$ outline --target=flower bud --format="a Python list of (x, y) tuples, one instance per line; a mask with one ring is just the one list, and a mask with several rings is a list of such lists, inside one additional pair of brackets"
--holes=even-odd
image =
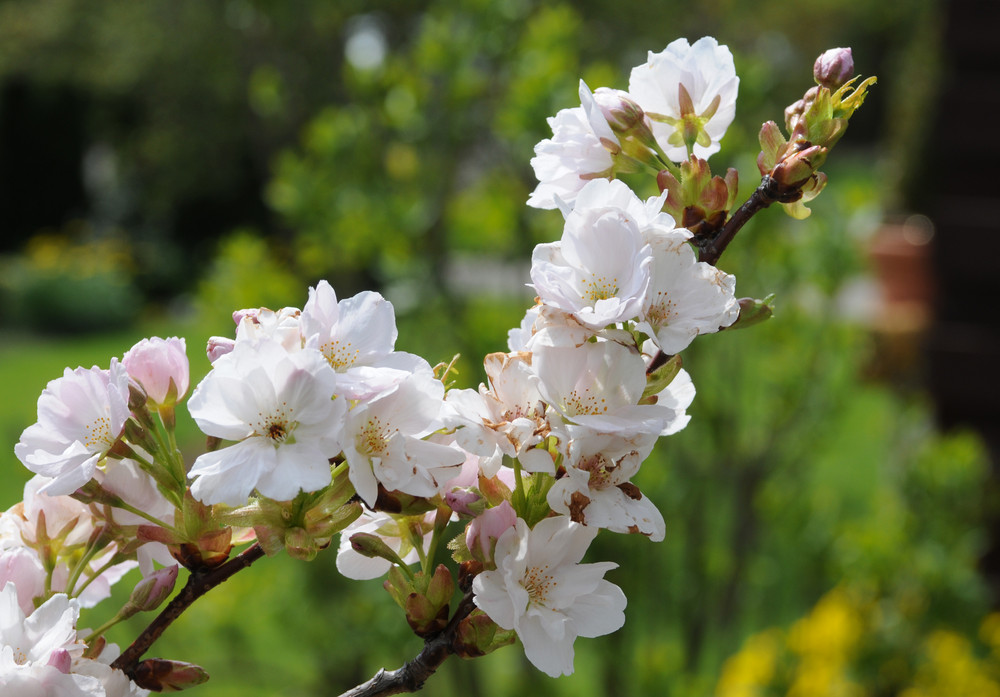
[(137, 611), (151, 611), (156, 609), (170, 594), (173, 590), (176, 582), (178, 571), (178, 565), (158, 569), (138, 583), (133, 590), (127, 605), (132, 607)]
[(235, 340), (224, 337), (214, 336), (209, 338), (206, 349), (206, 352), (210, 363), (214, 363), (218, 358), (231, 352), (235, 345)]
[(492, 563), (495, 546), (498, 539), (505, 531), (515, 526), (517, 519), (517, 514), (507, 501), (503, 501), (500, 505), (486, 510), (478, 517), (469, 523), (466, 533), (466, 544), (470, 551), (476, 559), (488, 563)]
[(471, 518), (481, 514), (486, 508), (487, 502), (483, 495), (474, 487), (457, 487), (444, 494), (445, 503), (458, 515)]
[(129, 389), (128, 408), (133, 412), (144, 410), (148, 400), (148, 396), (143, 388), (137, 380), (130, 376), (128, 385)]
[(183, 690), (206, 682), (209, 678), (208, 673), (202, 668), (194, 664), (177, 661), (154, 658), (144, 660), (137, 665), (133, 674), (134, 681), (139, 687), (158, 692), (170, 692)]
[(693, 156), (681, 163), (679, 180), (668, 170), (661, 170), (657, 176), (657, 183), (661, 191), (668, 194), (662, 210), (671, 216), (680, 227), (688, 228), (697, 236), (711, 234), (724, 224), (729, 210), (735, 202), (738, 188), (738, 175), (735, 169), (729, 168), (725, 178), (713, 176), (706, 160)]
[(769, 175), (783, 187), (795, 188), (800, 186), (814, 174), (825, 161), (828, 151), (825, 147), (814, 145), (788, 154), (775, 166)]
[(351, 546), (357, 553), (369, 558), (382, 558), (394, 563), (400, 563), (399, 557), (379, 536), (369, 533), (360, 532), (351, 535), (350, 540)]
[(763, 322), (771, 318), (773, 314), (773, 305), (774, 295), (772, 294), (761, 300), (748, 297), (740, 298), (738, 302), (740, 310), (737, 320), (725, 329), (730, 330), (747, 328)]
[(591, 128), (604, 147), (612, 155), (614, 172), (627, 173), (638, 171), (643, 165), (656, 166), (657, 162), (654, 152), (657, 145), (644, 111), (626, 92), (601, 87), (593, 93), (581, 79), (579, 89), (581, 104)]
[(414, 633), (423, 637), (439, 632), (447, 625), (449, 613), (449, 604), (454, 591), (454, 582), (450, 573), (445, 565), (441, 564), (436, 567), (434, 574), (429, 577), (419, 571), (415, 576), (409, 592), (405, 597), (402, 604), (405, 611), (407, 621)]
[(502, 630), (481, 610), (475, 609), (459, 623), (453, 645), (456, 650), (456, 654), (464, 658), (471, 658), (485, 655), (503, 646), (514, 643), (516, 634), (514, 630)]
[(645, 112), (625, 91), (602, 87), (594, 91), (593, 98), (608, 124), (614, 132), (622, 134), (630, 132), (634, 127), (645, 125)]
[(142, 386), (151, 402), (158, 406), (171, 406), (186, 395), (189, 387), (189, 367), (184, 339), (175, 337), (167, 339), (152, 337), (139, 342), (126, 353), (123, 359), (123, 364), (130, 377), (134, 379)]
[(854, 65), (851, 48), (836, 48), (827, 50), (816, 59), (813, 72), (814, 78), (818, 85), (826, 87), (832, 91), (835, 91), (852, 77), (854, 72)]

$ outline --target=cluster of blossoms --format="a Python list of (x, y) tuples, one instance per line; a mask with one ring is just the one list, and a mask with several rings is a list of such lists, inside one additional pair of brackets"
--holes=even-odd
[(554, 137), (540, 142), (531, 163), (540, 182), (527, 203), (532, 206), (549, 209), (571, 204), (588, 180), (638, 171), (650, 165), (660, 170), (693, 157), (706, 159), (720, 149), (720, 141), (734, 118), (739, 83), (731, 52), (711, 37), (703, 37), (692, 45), (684, 38), (676, 40), (659, 53), (649, 52), (647, 63), (632, 69), (627, 92), (604, 87), (592, 92), (581, 79), (580, 86), (581, 107), (562, 110), (549, 121)]
[[(530, 274), (537, 301), (509, 336), (508, 351), (485, 357), (486, 382), (477, 389), (449, 389), (449, 367), (397, 349), (394, 307), (375, 291), (340, 300), (325, 280), (312, 287), (303, 308), (238, 310), (234, 338), (213, 337), (206, 352), (212, 370), (191, 392), (187, 411), (208, 438), (207, 451), (188, 463), (175, 443), (175, 409), (189, 392), (189, 367), (183, 339), (145, 339), (108, 367), (70, 370), (50, 383), (38, 400), (38, 422), (24, 431), (14, 453), (34, 474), (22, 502), (0, 516), (0, 687), (20, 686), (19, 694), (130, 695), (194, 685), (208, 677), (195, 665), (140, 657), (155, 638), (140, 639), (120, 655), (102, 639), (106, 628), (137, 612), (155, 609), (172, 592), (180, 564), (190, 572), (183, 604), (253, 561), (254, 551), (311, 560), (340, 534), (337, 569), (354, 579), (382, 578), (416, 633), (430, 640), (448, 630), (448, 651), (472, 658), (519, 639), (530, 662), (552, 677), (573, 672), (574, 639), (612, 633), (624, 624), (625, 595), (604, 576), (615, 563), (581, 561), (599, 530), (664, 539), (664, 518), (633, 480), (658, 439), (683, 429), (696, 391), (677, 354), (699, 336), (768, 316), (764, 303), (735, 299), (735, 279), (704, 259), (735, 197), (735, 175), (712, 179), (706, 163), (732, 119), (738, 82), (729, 50), (707, 37), (692, 44), (679, 39), (632, 71), (628, 92), (581, 87), (582, 106), (552, 118), (553, 138), (538, 144), (533, 164), (540, 181), (528, 204), (562, 210), (565, 225), (559, 241), (535, 247)], [(861, 100), (835, 85), (823, 87), (791, 114), (791, 141), (762, 131), (762, 156), (790, 204), (798, 188), (815, 181), (816, 151), (804, 140), (823, 124), (846, 119)], [(77, 630), (78, 611), (108, 597), (111, 585), (137, 565), (143, 574), (126, 606), (92, 633)], [(655, 174), (660, 194), (643, 200), (615, 175), (645, 168)], [(446, 536), (457, 574), (435, 559)], [(453, 616), (450, 609), (456, 587), (465, 594)], [(252, 545), (231, 559), (234, 545)]]

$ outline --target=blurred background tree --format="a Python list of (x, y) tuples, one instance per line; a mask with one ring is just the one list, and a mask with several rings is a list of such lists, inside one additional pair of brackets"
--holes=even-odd
[[(721, 695), (933, 694), (948, 656), (958, 656), (970, 683), (1000, 691), (995, 619), (983, 623), (993, 599), (976, 565), (987, 544), (990, 477), (986, 454), (969, 434), (939, 435), (911, 367), (895, 374), (905, 391), (871, 379), (881, 346), (867, 297), (865, 244), (882, 220), (913, 205), (915, 164), (928, 129), (940, 65), (941, 7), (932, 0), (768, 2), (658, 2), (629, 9), (607, 0), (567, 3), (513, 0), (227, 2), (8, 0), (0, 5), (0, 369), (9, 397), (0, 407), (0, 434), (11, 444), (33, 419), (34, 397), (66, 365), (106, 363), (146, 334), (186, 334), (195, 373), (208, 371), (199, 348), (209, 334), (228, 334), (234, 308), (303, 304), (306, 286), (327, 277), (343, 298), (366, 288), (384, 292), (397, 307), (401, 347), (437, 362), (461, 351), (461, 386), (478, 384), (482, 355), (501, 349), (532, 297), (524, 285), (532, 246), (559, 236), (560, 214), (527, 209), (533, 144), (549, 134), (545, 118), (578, 103), (577, 83), (625, 88), (629, 69), (675, 38), (713, 35), (733, 49), (741, 82), (737, 117), (713, 163), (740, 167), (745, 194), (755, 186), (756, 131), (808, 88), (813, 58), (831, 46), (852, 46), (858, 69), (881, 80), (829, 163), (830, 185), (804, 224), (767, 210), (745, 230), (720, 265), (737, 275), (742, 295), (779, 294), (779, 317), (756, 330), (706, 338), (684, 354), (699, 391), (689, 429), (665, 441), (643, 469), (643, 487), (668, 518), (668, 540), (655, 547), (643, 539), (602, 536), (593, 555), (622, 563), (615, 580), (629, 595), (628, 624), (614, 636), (578, 643), (577, 675), (551, 682), (510, 649), (473, 663), (450, 662), (430, 686), (434, 694)], [(330, 695), (415, 654), (419, 644), (380, 587), (339, 578), (331, 551), (309, 566), (278, 557), (231, 581), (172, 628), (157, 647), (158, 654), (205, 664), (214, 679), (198, 691), (210, 695)], [(16, 501), (27, 475), (10, 452), (1, 458), (8, 503)], [(124, 644), (141, 628), (139, 618), (117, 634)]]

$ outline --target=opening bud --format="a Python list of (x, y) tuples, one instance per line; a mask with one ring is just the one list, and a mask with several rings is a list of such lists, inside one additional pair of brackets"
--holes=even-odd
[(835, 91), (850, 79), (854, 73), (854, 63), (851, 48), (835, 48), (827, 50), (815, 60), (813, 72), (814, 78), (818, 85), (826, 87), (832, 91)]
[(507, 501), (503, 501), (500, 505), (486, 510), (479, 516), (470, 522), (466, 531), (466, 545), (476, 560), (493, 565), (493, 554), (498, 539), (507, 530), (515, 526), (517, 519), (515, 511)]

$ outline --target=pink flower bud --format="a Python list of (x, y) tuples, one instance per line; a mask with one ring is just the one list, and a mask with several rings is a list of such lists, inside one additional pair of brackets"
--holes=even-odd
[(214, 336), (209, 338), (206, 350), (209, 361), (213, 363), (222, 356), (231, 352), (235, 345), (235, 340), (223, 337)]
[(602, 87), (593, 92), (593, 98), (607, 122), (616, 133), (623, 134), (630, 132), (634, 127), (643, 125), (645, 118), (645, 114), (642, 108), (624, 91)]
[(476, 559), (486, 562), (492, 561), (494, 548), (497, 540), (506, 530), (515, 526), (517, 519), (517, 514), (507, 501), (503, 501), (500, 505), (485, 511), (481, 515), (470, 522), (466, 532), (466, 544), (470, 551)]
[(156, 609), (173, 591), (178, 573), (178, 565), (167, 567), (159, 569), (140, 581), (133, 590), (128, 604), (140, 611), (151, 611)]
[(189, 385), (189, 367), (184, 339), (175, 337), (168, 339), (154, 338), (144, 339), (130, 349), (124, 356), (123, 363), (129, 376), (137, 381), (144, 389), (150, 402), (160, 406), (171, 406), (186, 395)]
[(814, 78), (817, 84), (826, 87), (832, 91), (835, 91), (852, 77), (854, 72), (854, 65), (851, 48), (835, 48), (826, 51), (817, 58), (814, 65)]
[(473, 488), (455, 488), (444, 494), (444, 498), (447, 505), (456, 513), (461, 516), (473, 517), (483, 512), (486, 504), (483, 495)]

